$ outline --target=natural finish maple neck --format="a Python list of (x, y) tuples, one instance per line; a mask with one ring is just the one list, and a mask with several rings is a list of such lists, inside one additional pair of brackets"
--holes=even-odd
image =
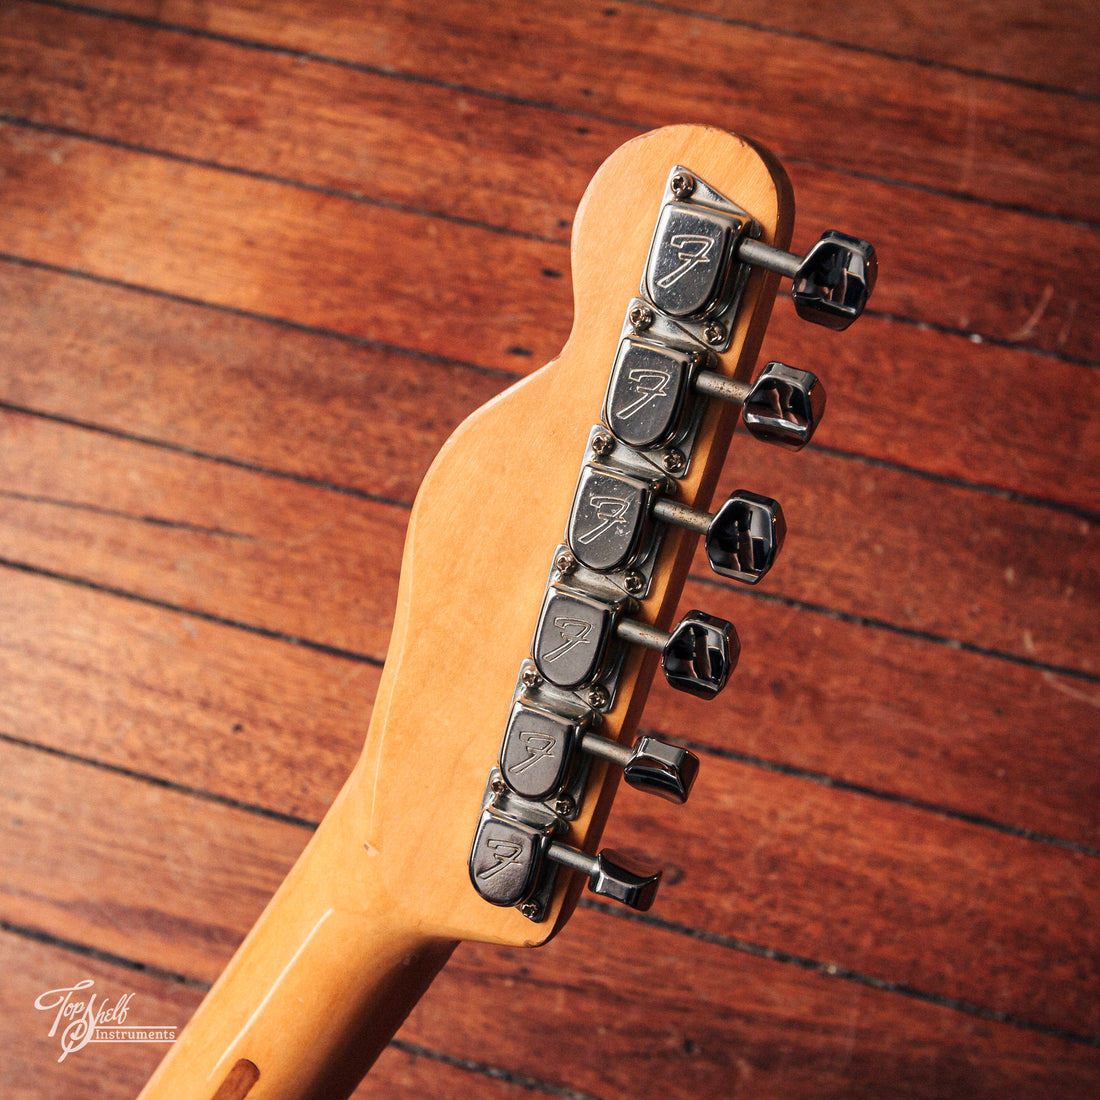
[(456, 941), (429, 935), (387, 890), (376, 856), (365, 847), (361, 800), (356, 797), (358, 775), (353, 775), (300, 859), (141, 1095), (141, 1100), (329, 1100), (349, 1096), (452, 952)]

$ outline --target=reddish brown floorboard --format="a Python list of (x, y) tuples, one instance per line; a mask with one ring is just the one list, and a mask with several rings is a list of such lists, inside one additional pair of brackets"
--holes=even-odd
[(643, 725), (691, 744), (704, 763), (696, 792), (682, 809), (621, 790), (605, 840), (667, 867), (662, 895), (645, 918), (585, 902), (559, 938), (537, 953), (462, 945), (359, 1091), (365, 1097), (1068, 1097), (1100, 1092), (1098, 865), (1100, 854), (1100, 371), (1096, 317), (1100, 120), (1096, 17), (1089, 3), (738, 3), (539, 5), (137, 0), (74, 5), (18, 1), (0, 7), (0, 1093), (22, 1098), (134, 1096), (163, 1048), (99, 1043), (64, 1057), (36, 996), (88, 977), (110, 998), (132, 993), (136, 1023), (183, 1024), (303, 845), (359, 753), (387, 646), (408, 509), (428, 463), (463, 416), (555, 355), (570, 330), (569, 222), (592, 171), (622, 142), (653, 125), (692, 120), (747, 132), (784, 157), (798, 197), (797, 248), (831, 225), (868, 236), (880, 250), (880, 284), (867, 317), (842, 337), (800, 323), (788, 302), (777, 306), (763, 354), (821, 372), (830, 409), (811, 450), (787, 456), (737, 435), (720, 489), (753, 488), (783, 501), (791, 533), (776, 571), (752, 592), (713, 579), (700, 555), (682, 601), (736, 620), (745, 651), (730, 689), (710, 705), (655, 687)]

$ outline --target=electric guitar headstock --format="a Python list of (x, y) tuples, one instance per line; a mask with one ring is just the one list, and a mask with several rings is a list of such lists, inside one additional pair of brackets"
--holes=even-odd
[(738, 491), (712, 515), (707, 511), (737, 418), (759, 439), (799, 449), (809, 440), (824, 410), (824, 389), (813, 374), (774, 362), (750, 379), (780, 278), (788, 277), (799, 313), (830, 328), (843, 329), (860, 314), (875, 281), (874, 249), (858, 239), (828, 232), (803, 259), (788, 253), (794, 209), (787, 178), (771, 156), (733, 135), (682, 125), (646, 134), (617, 151), (596, 174), (579, 209), (573, 233), (574, 327), (559, 358), (474, 413), (447, 442), (424, 480), (409, 520), (393, 635), (363, 755), (307, 849), (142, 1096), (223, 1100), (348, 1096), (460, 939), (528, 946), (544, 942), (565, 923), (583, 887), (642, 910), (652, 905), (660, 874), (597, 846), (620, 779), (677, 802), (686, 800), (700, 762), (688, 751), (635, 733), (657, 667), (671, 686), (707, 698), (722, 690), (737, 661), (739, 644), (732, 624), (697, 610), (672, 623), (699, 533), (711, 564), (721, 574), (753, 585), (768, 571), (784, 537), (781, 506), (751, 491)]
[[(706, 698), (722, 689), (737, 660), (739, 645), (733, 625), (697, 610), (671, 623), (699, 533), (716, 572), (753, 585), (767, 572), (784, 538), (784, 518), (778, 503), (749, 491), (737, 492), (711, 516), (709, 504), (737, 416), (757, 438), (796, 448), (807, 443), (824, 409), (824, 388), (812, 374), (773, 362), (749, 382), (780, 277), (789, 277), (799, 314), (833, 329), (844, 329), (861, 311), (876, 277), (874, 251), (866, 242), (828, 232), (804, 259), (786, 252), (793, 220), (793, 203), (783, 170), (765, 153), (727, 133), (684, 125), (650, 133), (621, 148), (599, 169), (580, 206), (573, 234), (574, 328), (559, 358), (470, 417), (446, 445), (424, 482), (410, 525), (399, 599), (399, 621), (381, 698), (385, 735), (368, 740), (367, 759), (377, 802), (370, 843), (389, 849), (394, 835), (410, 836), (404, 792), (418, 791), (424, 809), (417, 893), (447, 889), (448, 935), (519, 944), (543, 941), (566, 920), (584, 880), (596, 892), (642, 910), (652, 903), (659, 875), (610, 852), (594, 851), (619, 778), (675, 801), (686, 800), (699, 763), (691, 753), (648, 737), (634, 742), (638, 720), (657, 665), (671, 686)], [(398, 890), (409, 893), (411, 872), (404, 866)]]

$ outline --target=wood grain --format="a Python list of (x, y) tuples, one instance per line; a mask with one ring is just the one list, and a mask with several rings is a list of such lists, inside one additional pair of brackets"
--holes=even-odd
[[(682, 814), (645, 804), (634, 791), (620, 794), (609, 843), (641, 852), (663, 846), (669, 866), (660, 919), (711, 937), (732, 937), (807, 958), (941, 998), (985, 1004), (989, 1010), (1068, 1031), (1094, 1031), (1097, 1011), (1086, 990), (1095, 979), (1096, 936), (1082, 928), (1075, 955), (1055, 960), (1060, 928), (1074, 921), (1096, 889), (1094, 869), (1073, 854), (1039, 843), (1021, 849), (1017, 841), (965, 823), (929, 823), (924, 812), (852, 793), (838, 795), (800, 781), (713, 759), (694, 799), (694, 812), (711, 821), (736, 815), (736, 824), (722, 843), (695, 831)], [(166, 791), (136, 791), (126, 777), (17, 746), (0, 746), (5, 773), (4, 921), (59, 936), (66, 931), (115, 955), (159, 956), (180, 940), (173, 956), (186, 975), (209, 983), (219, 971), (309, 837), (307, 829), (212, 802), (200, 816), (189, 812), (193, 796)], [(138, 814), (156, 827), (140, 849), (117, 827)], [(974, 945), (969, 956), (944, 972), (941, 959), (956, 936)], [(64, 862), (49, 856), (64, 835), (79, 836), (78, 848)], [(39, 897), (35, 888), (44, 864), (54, 867), (52, 897)], [(74, 853), (78, 868), (109, 864), (111, 873), (71, 874)], [(977, 866), (983, 869), (983, 890), (975, 895), (968, 888)], [(21, 794), (22, 787), (51, 793), (49, 799)], [(174, 854), (157, 874), (162, 846)], [(875, 898), (873, 916), (866, 912), (866, 898)], [(154, 926), (147, 917), (151, 909), (162, 916)], [(158, 879), (164, 881), (163, 893), (149, 890)]]
[[(1035, 97), (1011, 82), (862, 50), (838, 51), (829, 42), (773, 33), (738, 20), (702, 20), (679, 10), (636, 4), (575, 6), (561, 0), (540, 5), (521, 21), (468, 0), (429, 15), (416, 3), (357, 5), (318, 19), (309, 4), (243, 4), (212, 12), (202, 3), (150, 3), (145, 0), (119, 0), (111, 9), (252, 42), (272, 43), (415, 79), (562, 107), (580, 114), (627, 120), (641, 130), (689, 118), (756, 134), (767, 132), (782, 156), (850, 167), (859, 163), (877, 174), (997, 202), (1020, 203), (1089, 218), (1095, 212), (1080, 201), (1095, 190), (1095, 182), (1080, 176), (1084, 195), (1050, 177), (1079, 171), (1080, 150), (1050, 137), (1055, 133), (1095, 142), (1100, 115), (1091, 99), (1055, 92)], [(833, 90), (830, 68), (841, 63), (846, 71), (843, 90)], [(829, 27), (829, 15), (821, 13), (821, 28)]]
[[(564, 258), (547, 263), (547, 243), (448, 222), (446, 254), (414, 213), (89, 141), (11, 124), (0, 127), (0, 165), (11, 184), (9, 252), (24, 258), (185, 297), (436, 355), (458, 358), (476, 341), (481, 365), (508, 370), (540, 365), (559, 350), (568, 332), (569, 289), (559, 276)], [(1014, 210), (993, 208), (976, 224), (966, 203), (874, 181), (861, 184), (867, 211), (897, 208), (900, 221), (883, 223), (872, 215), (851, 229), (881, 241), (883, 280), (874, 307), (889, 314), (1010, 344), (1047, 350), (1096, 362), (1100, 357), (1092, 332), (1079, 315), (1095, 290), (1096, 276), (1084, 264), (1096, 249), (1097, 230), (1079, 223), (1057, 222)], [(805, 225), (821, 226), (820, 207), (850, 192), (850, 180), (826, 170), (806, 166), (793, 174)], [(84, 212), (82, 219), (57, 222), (52, 204), (35, 202), (35, 196), (67, 194)], [(401, 256), (413, 279), (396, 279), (390, 265), (367, 262), (371, 255)], [(462, 271), (492, 271), (490, 281), (450, 277), (448, 259)], [(1061, 257), (1078, 266), (1078, 277), (1069, 279)], [(794, 244), (801, 251), (814, 239), (810, 230)]]
[[(43, 943), (20, 932), (0, 933), (0, 953), (8, 979), (0, 988), (0, 1030), (6, 1051), (29, 1046), (39, 1058), (6, 1060), (2, 1080), (6, 1095), (16, 1097), (39, 1095), (45, 1072), (56, 1095), (105, 1097), (130, 1100), (154, 1068), (163, 1048), (145, 1043), (95, 1044), (61, 1059), (60, 1035), (49, 1036), (52, 1014), (29, 1007), (44, 991), (92, 978), (92, 991), (115, 1001), (131, 993), (129, 1019), (137, 1024), (176, 1023), (191, 1015), (203, 992), (202, 984), (185, 984), (166, 975), (144, 972), (113, 960), (74, 956), (66, 947)], [(530, 1094), (530, 1082), (501, 1079), (502, 1075), (485, 1072), (487, 1065), (451, 1063), (408, 1042), (385, 1052), (370, 1077), (370, 1093), (414, 1100), (427, 1094), (459, 1100), (475, 1086), (479, 1094), (496, 1100), (517, 1100)]]
[[(936, 770), (938, 806), (1097, 847), (1091, 689), (1066, 677), (855, 624), (824, 615), (777, 614), (772, 604), (750, 601), (736, 615), (744, 649), (735, 692), (706, 707), (662, 689), (653, 693), (645, 718), (647, 726), (674, 737), (690, 730), (697, 747), (786, 765), (816, 775), (918, 801), (927, 797), (925, 774)], [(337, 656), (167, 609), (146, 608), (107, 594), (14, 572), (2, 598), (8, 629), (0, 707), (6, 730), (18, 737), (314, 821), (319, 820), (357, 756), (379, 675), (377, 665), (354, 654)], [(295, 770), (303, 729), (320, 735), (308, 773)], [(892, 705), (867, 703), (864, 681), (870, 675)], [(707, 604), (708, 588), (692, 581), (684, 604)], [(160, 737), (143, 732), (166, 720), (170, 725)], [(89, 650), (88, 638), (102, 637), (102, 649)], [(257, 646), (268, 652), (257, 667)]]
[[(22, 487), (0, 498), (11, 536), (0, 535), (0, 555), (17, 562), (21, 543), (45, 569), (115, 589), (140, 592), (180, 606), (383, 658), (407, 513), (402, 508), (279, 479), (280, 514), (262, 504), (268, 484), (248, 471), (16, 413), (6, 413), (10, 443), (3, 457), (5, 472)], [(747, 479), (785, 501), (800, 534), (817, 552), (798, 569), (780, 570), (762, 591), (1053, 666), (1093, 673), (1097, 621), (1092, 612), (1098, 579), (1091, 552), (1092, 524), (1071, 514), (912, 478), (890, 469), (862, 469), (854, 481), (849, 461), (819, 453), (796, 456), (740, 444), (720, 491), (731, 491)], [(389, 594), (362, 584), (372, 570), (391, 585)], [(79, 476), (61, 481), (57, 455)], [(141, 475), (122, 476), (141, 457)], [(1031, 563), (1046, 558), (1051, 566), (1039, 571)], [(275, 607), (267, 599), (270, 591), (281, 593)], [(888, 510), (891, 526), (876, 522)]]
[[(389, 348), (370, 347), (332, 334), (311, 332), (155, 295), (142, 295), (28, 266), (0, 268), (0, 287), (13, 308), (0, 337), (10, 367), (3, 398), (18, 406), (149, 440), (410, 503), (432, 457), (462, 416), (484, 403), (519, 376)], [(872, 316), (823, 348), (820, 331), (798, 321), (788, 303), (778, 303), (766, 349), (828, 372), (829, 413), (817, 434), (818, 444), (897, 463), (933, 475), (1065, 504), (1093, 513), (1100, 511), (1100, 470), (1082, 459), (1098, 447), (1096, 422), (1073, 414), (1100, 401), (1100, 375), (1089, 367), (925, 329), (915, 331)], [(962, 432), (957, 421), (962, 384), (979, 386), (983, 395), (980, 413), (970, 415)], [(923, 370), (903, 376), (891, 368), (899, 355), (918, 355)], [(1017, 404), (1018, 393), (1032, 389), (1040, 376), (1044, 385), (1023, 416)], [(155, 386), (151, 377), (176, 379), (172, 386)]]
[(0, 1091), (17, 1097), (134, 1096), (160, 1056), (156, 1045), (96, 1043), (62, 1060), (35, 997), (89, 975), (106, 997), (134, 992), (133, 1020), (184, 1023), (335, 796), (363, 744), (389, 639), (409, 505), (436, 450), (467, 414), (559, 353), (574, 318), (568, 228), (588, 177), (617, 146), (652, 125), (695, 120), (749, 133), (782, 154), (798, 194), (797, 249), (830, 225), (874, 240), (882, 268), (870, 314), (841, 337), (805, 325), (779, 303), (762, 353), (820, 373), (830, 408), (812, 449), (786, 457), (737, 434), (720, 492), (743, 486), (781, 498), (791, 531), (776, 570), (752, 592), (714, 581), (698, 555), (681, 604), (735, 619), (745, 650), (730, 689), (710, 705), (655, 687), (642, 718), (646, 729), (687, 741), (703, 758), (698, 790), (679, 810), (621, 790), (605, 840), (668, 868), (662, 895), (646, 919), (585, 902), (559, 937), (538, 952), (461, 946), (360, 1091), (361, 1096), (1086, 1096), (1097, 1092), (1098, 606), (1096, 527), (1100, 512), (1096, 253), (1098, 114), (1094, 14), (1087, 3), (759, 4), (444, 5), (113, 0), (92, 6), (13, 1), (0, 11), (0, 824)]
[[(871, 0), (856, 0), (852, 3), (827, 0), (813, 17), (806, 9), (790, 5), (777, 8), (761, 0), (738, 4), (737, 18), (863, 50), (869, 50), (1002, 76), (1018, 82), (1094, 94), (1100, 89), (1089, 55), (1088, 36), (1075, 33), (1087, 23), (1091, 11), (1088, 0), (1071, 0), (1067, 4), (1050, 0), (1003, 0), (996, 4), (956, 5), (943, 0), (916, 3), (903, 0), (888, 12)], [(721, 0), (691, 0), (680, 8), (725, 17)]]
[[(965, 897), (972, 861), (984, 868), (999, 862), (973, 847), (991, 843), (976, 830), (955, 838), (942, 831), (937, 842), (947, 845), (934, 864), (928, 842), (912, 833), (917, 814), (879, 812), (869, 819), (842, 803), (802, 798), (785, 822), (754, 822), (745, 787), (712, 770), (713, 788), (727, 793), (737, 789), (747, 860), (732, 852), (722, 857), (738, 868), (746, 897), (721, 898), (700, 878), (711, 867), (698, 849), (687, 851), (688, 867), (675, 869), (667, 906), (658, 923), (624, 920), (620, 911), (596, 916), (600, 946), (591, 964), (607, 968), (594, 986), (620, 988), (621, 1009), (637, 1022), (617, 1021), (624, 1039), (648, 1014), (672, 1026), (681, 996), (674, 983), (657, 996), (674, 998), (664, 1009), (645, 996), (646, 972), (628, 959), (660, 959), (665, 951), (650, 944), (676, 934), (681, 893), (695, 930), (696, 951), (727, 952), (737, 944), (775, 950), (768, 936), (790, 908), (790, 894), (775, 877), (791, 862), (787, 848), (812, 836), (829, 838), (810, 864), (798, 860), (798, 875), (809, 875), (817, 896), (814, 921), (789, 913), (804, 942), (815, 933), (831, 944), (827, 953), (804, 956), (853, 977), (952, 999), (967, 989), (964, 973), (942, 973), (936, 935), (963, 935), (974, 921), (983, 940), (971, 964), (979, 982), (990, 972), (982, 952), (1010, 963), (996, 976), (1002, 999), (985, 1010), (1057, 1026), (1059, 1014), (1074, 1015), (1072, 984), (1050, 974), (1029, 993), (1025, 976), (1033, 971), (1020, 948), (1042, 952), (1046, 937), (1056, 943), (1059, 909), (999, 904), (991, 893)], [(304, 829), (207, 802), (201, 815), (187, 812), (192, 797), (161, 789), (138, 791), (126, 779), (89, 766), (34, 755), (29, 749), (4, 747), (4, 774), (52, 792), (61, 813), (50, 814), (38, 801), (7, 795), (3, 814), (24, 837), (19, 845), (5, 843), (4, 921), (50, 933), (71, 921), (69, 897), (81, 897), (85, 938), (92, 924), (102, 948), (115, 955), (126, 949), (153, 956), (179, 944), (187, 975), (205, 983), (215, 976), (308, 835)], [(79, 835), (86, 848), (105, 847), (112, 875), (73, 876), (58, 880), (53, 912), (30, 894), (35, 868), (61, 834)], [(117, 822), (136, 794), (146, 805), (143, 815), (175, 857), (161, 877), (176, 888), (163, 899), (149, 897), (147, 862), (157, 854), (118, 843)], [(1075, 859), (1038, 850), (1031, 869), (1011, 860), (1013, 872), (1033, 872), (1045, 861), (1049, 867), (1030, 887), (1057, 905), (1078, 906), (1080, 894), (1059, 892), (1049, 873), (1061, 861), (1073, 882)], [(499, 1047), (505, 1037), (488, 1011), (480, 1038), (461, 1036), (458, 1056)], [(241, 878), (239, 859), (210, 860), (211, 852), (231, 846), (263, 850), (265, 859), (249, 858), (249, 877)], [(516, 1005), (508, 1019), (538, 1021), (547, 1007), (534, 1002)], [(911, 931), (897, 946), (898, 958), (884, 966), (873, 955), (892, 949), (887, 929)], [(874, 895), (881, 925), (868, 927), (858, 898)], [(926, 954), (907, 959), (921, 974), (915, 984), (901, 968), (914, 942), (923, 942)], [(650, 821), (669, 840), (685, 840), (668, 828), (678, 815), (671, 811)], [(553, 965), (538, 952), (515, 960), (521, 972)], [(568, 942), (594, 913), (576, 919), (559, 943), (569, 958)], [(142, 917), (153, 899), (163, 918), (154, 926)], [(853, 884), (856, 868), (877, 877), (878, 883)], [(854, 922), (839, 902), (846, 894), (860, 915)], [(634, 835), (629, 796), (621, 823)], [(865, 855), (845, 839), (864, 832)], [(764, 795), (761, 804), (771, 807), (792, 803)], [(954, 984), (952, 990), (927, 988), (933, 979)], [(905, 852), (922, 865), (907, 872)], [(769, 782), (746, 772), (753, 788)], [(71, 860), (58, 866), (59, 874), (70, 876)], [(956, 876), (944, 873), (950, 861), (958, 861)], [(886, 912), (892, 898), (904, 916)], [(726, 997), (716, 982), (708, 996)], [(560, 1012), (580, 1011), (575, 999)]]

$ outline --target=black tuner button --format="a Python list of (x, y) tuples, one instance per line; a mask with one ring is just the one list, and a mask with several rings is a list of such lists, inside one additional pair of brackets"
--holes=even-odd
[(670, 685), (675, 688), (703, 698), (712, 698), (722, 690), (736, 665), (740, 652), (740, 642), (732, 624), (722, 619), (694, 610), (688, 613), (674, 629), (662, 650), (662, 668)]
[(775, 272), (792, 279), (792, 296), (798, 313), (803, 319), (842, 332), (861, 315), (874, 288), (877, 274), (877, 260), (873, 246), (867, 241), (829, 229), (811, 248), (803, 258), (749, 238), (741, 239), (736, 253), (742, 261)]
[(611, 762), (621, 767), (625, 781), (634, 788), (662, 797), (674, 803), (683, 804), (687, 800), (699, 770), (699, 758), (687, 749), (644, 735), (631, 748), (593, 733), (585, 733), (581, 740), (581, 747), (583, 751)]
[(629, 643), (643, 646), (661, 653), (662, 669), (669, 684), (676, 689), (707, 699), (713, 698), (724, 688), (740, 654), (740, 643), (734, 627), (726, 621), (693, 609), (669, 632), (630, 620), (621, 620), (616, 627), (618, 636)]
[(742, 420), (747, 430), (760, 440), (799, 450), (810, 441), (824, 413), (826, 398), (824, 386), (814, 374), (774, 361), (768, 363), (749, 387), (711, 371), (701, 371), (695, 381), (696, 390), (708, 396), (715, 397), (743, 405)]
[(740, 489), (730, 496), (714, 515), (665, 499), (656, 500), (652, 512), (657, 519), (696, 531), (705, 536), (705, 548), (711, 567), (717, 574), (749, 584), (756, 584), (771, 568), (784, 540), (786, 525), (781, 506), (773, 499)]
[(755, 437), (799, 450), (810, 440), (824, 412), (826, 397), (824, 388), (814, 375), (778, 362), (771, 362), (764, 369), (753, 384), (744, 402), (742, 417), (745, 426)]
[[(471, 881), (478, 892), (486, 901), (502, 907), (519, 906), (526, 913), (546, 874), (546, 861), (550, 860), (587, 875), (591, 891), (639, 910), (649, 910), (654, 900), (662, 873), (641, 866), (616, 851), (605, 851), (593, 856), (551, 839), (552, 825), (536, 826), (512, 817), (491, 806), (483, 811), (474, 840), (468, 866)], [(531, 908), (532, 915), (542, 910), (537, 904)]]
[(798, 314), (804, 319), (837, 331), (843, 331), (861, 315), (874, 288), (877, 272), (877, 262), (873, 246), (868, 242), (830, 229), (811, 249), (800, 264), (792, 286), (792, 295)]

